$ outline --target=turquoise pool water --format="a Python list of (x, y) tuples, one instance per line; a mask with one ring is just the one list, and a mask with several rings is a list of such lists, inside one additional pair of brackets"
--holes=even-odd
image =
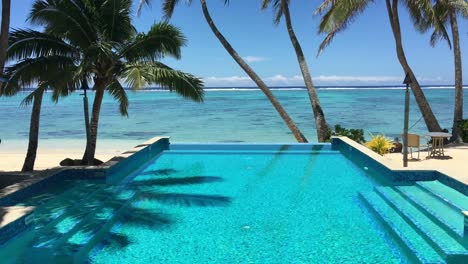
[(464, 236), (462, 211), (468, 209), (468, 197), (437, 181), (425, 182), (392, 182), (388, 173), (379, 172), (375, 166), (353, 156), (344, 155), (329, 144), (171, 144), (167, 149), (132, 173), (113, 180), (116, 184), (107, 184), (102, 180), (67, 180), (48, 185), (40, 192), (13, 205), (35, 206), (31, 227), (0, 247), (1, 263), (458, 263), (468, 263), (468, 243)]
[(404, 261), (373, 222), (358, 198), (358, 191), (372, 190), (374, 186), (385, 183), (348, 160), (339, 151), (332, 151), (328, 145), (304, 148), (292, 145), (258, 146), (254, 149), (238, 147), (220, 147), (193, 145), (171, 145), (171, 149), (140, 171), (130, 183), (131, 188), (139, 190), (142, 200), (135, 202), (127, 215), (112, 228), (110, 237), (90, 254), (90, 262), (95, 263), (324, 263), (399, 263)]

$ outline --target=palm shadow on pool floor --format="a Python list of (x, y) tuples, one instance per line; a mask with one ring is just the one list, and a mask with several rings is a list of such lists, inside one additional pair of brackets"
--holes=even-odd
[[(155, 232), (169, 228), (176, 223), (175, 218), (169, 214), (164, 212), (161, 208), (157, 210), (142, 208), (139, 203), (150, 202), (155, 202), (160, 204), (187, 207), (226, 207), (231, 204), (232, 198), (227, 196), (212, 194), (200, 194), (186, 193), (164, 192), (150, 187), (165, 186), (203, 184), (209, 183), (222, 182), (224, 178), (217, 176), (189, 176), (187, 177), (174, 178), (170, 177), (154, 179), (146, 179), (133, 182), (128, 186), (137, 192), (137, 196), (118, 222), (108, 233), (106, 237), (100, 244), (104, 247), (111, 244), (119, 248), (124, 248), (129, 246), (132, 242), (127, 236), (118, 232), (120, 225), (133, 225), (151, 229)], [(165, 169), (163, 173), (169, 172), (166, 175), (172, 174)], [(148, 191), (146, 187), (152, 188)]]

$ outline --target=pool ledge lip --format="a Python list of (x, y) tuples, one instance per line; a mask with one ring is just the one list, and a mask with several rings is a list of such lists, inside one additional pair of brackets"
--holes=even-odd
[[(441, 175), (443, 175), (449, 178), (459, 186), (463, 186), (463, 190), (468, 190), (468, 185), (454, 177), (449, 175), (446, 173), (436, 169), (407, 168), (402, 168), (396, 167), (388, 161), (387, 161), (385, 157), (380, 155), (363, 145), (358, 143), (351, 139), (347, 137), (341, 136), (336, 136), (331, 138), (340, 140), (354, 149), (360, 152), (391, 171), (399, 173), (423, 172), (436, 172)], [(459, 189), (454, 186), (448, 185), (451, 187), (456, 189), (460, 191)], [(461, 192), (466, 195), (468, 195), (464, 192)]]
[(89, 170), (91, 171), (96, 170), (95, 174), (100, 174), (96, 177), (105, 177), (105, 172), (100, 173), (97, 171), (104, 171), (108, 169), (114, 165), (128, 158), (138, 152), (144, 149), (161, 140), (168, 140), (171, 138), (167, 136), (156, 136), (136, 146), (129, 150), (123, 152), (115, 156), (109, 160), (102, 164), (97, 166), (59, 166), (32, 173), (30, 179), (27, 179), (18, 183), (13, 184), (4, 188), (0, 190), (0, 200), (1, 200), (14, 193), (22, 190), (40, 182), (59, 173), (66, 171), (74, 170), (78, 171), (82, 170), (84, 171)]
[(151, 146), (159, 141), (165, 140), (169, 141), (171, 137), (167, 136), (156, 136), (142, 143), (135, 146), (131, 149), (124, 151), (117, 155), (113, 157), (101, 165), (100, 168), (108, 169), (110, 167), (120, 162), (125, 159), (126, 159), (144, 149), (150, 146)]

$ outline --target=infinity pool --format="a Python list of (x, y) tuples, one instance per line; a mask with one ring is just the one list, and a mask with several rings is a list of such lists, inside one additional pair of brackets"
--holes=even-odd
[(109, 238), (91, 253), (90, 260), (94, 263), (324, 263), (351, 263), (402, 262), (401, 258), (374, 224), (358, 198), (358, 191), (371, 190), (378, 183), (377, 178), (358, 167), (337, 151), (332, 151), (329, 145), (303, 147), (282, 145), (248, 147), (230, 146), (171, 145), (171, 149), (136, 174), (129, 185), (141, 192), (142, 200), (134, 203), (129, 215), (113, 227)]
[[(352, 161), (329, 144), (313, 145), (220, 144), (216, 145), (184, 144), (171, 144), (167, 149), (133, 173), (125, 175), (114, 185), (93, 181), (77, 181), (68, 184), (62, 193), (51, 187), (50, 195), (42, 194), (24, 201), (22, 205), (36, 205), (34, 230), (27, 230), (0, 248), (1, 263), (264, 263), (397, 263), (430, 262), (442, 260), (444, 253), (432, 246), (425, 246), (430, 237), (420, 238), (421, 232), (416, 232), (409, 218), (402, 219), (386, 202), (378, 203), (385, 197), (393, 195), (393, 185), (390, 180), (362, 162)], [(450, 244), (447, 252), (457, 254), (467, 248)], [(402, 192), (413, 192), (413, 188), (422, 188), (409, 183)], [(407, 246), (407, 241), (419, 241), (416, 247)], [(399, 233), (392, 224), (384, 225), (386, 220), (406, 232)], [(454, 210), (449, 220), (460, 221)], [(390, 214), (394, 219), (375, 216), (379, 214)], [(429, 195), (419, 189), (418, 195)], [(408, 240), (397, 239), (396, 233)], [(459, 200), (463, 208), (465, 200)], [(376, 204), (381, 207), (371, 210)], [(442, 188), (437, 183), (434, 188)]]

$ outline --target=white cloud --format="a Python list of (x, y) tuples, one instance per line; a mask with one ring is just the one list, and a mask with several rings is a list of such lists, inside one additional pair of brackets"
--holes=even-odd
[(244, 60), (249, 63), (258, 62), (266, 61), (270, 59), (269, 58), (256, 56), (247, 56), (242, 58), (244, 59)]
[[(321, 75), (319, 76), (314, 76), (313, 81), (318, 85), (376, 85), (383, 84), (387, 85), (396, 84), (402, 84), (403, 76), (349, 76), (327, 75)], [(231, 76), (229, 77), (207, 77), (205, 80), (207, 86), (255, 86), (255, 85), (248, 76)], [(304, 86), (303, 77), (300, 75), (295, 75), (290, 77), (279, 74), (267, 77), (263, 77), (263, 79), (267, 85), (274, 86)], [(439, 77), (432, 78), (426, 77), (418, 77), (419, 81), (424, 84), (431, 83), (435, 83), (439, 84), (444, 82), (443, 78)]]

